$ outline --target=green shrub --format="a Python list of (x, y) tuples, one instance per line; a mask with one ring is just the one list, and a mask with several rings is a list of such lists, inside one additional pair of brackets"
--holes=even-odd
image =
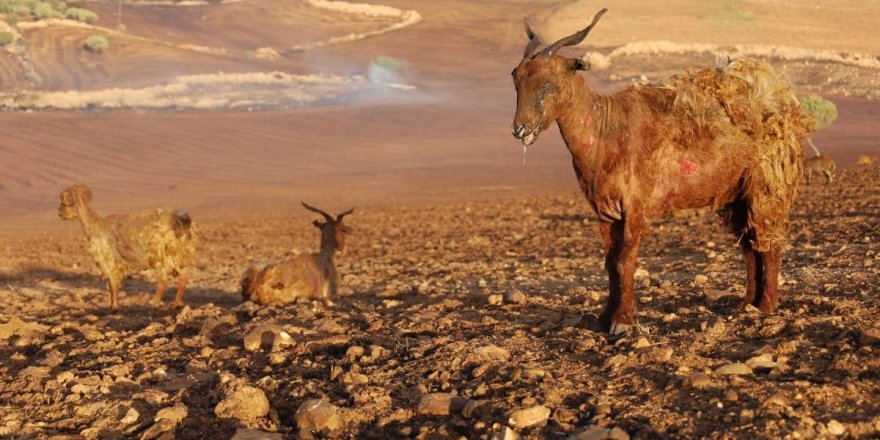
[(17, 24), (19, 20), (18, 14), (17, 14), (13, 12), (8, 12), (6, 15), (6, 22), (11, 26), (15, 27)]
[(11, 11), (20, 17), (30, 17), (32, 14), (32, 10), (30, 6), (23, 4), (15, 5), (14, 6)]
[(61, 12), (55, 9), (55, 8), (51, 3), (47, 2), (38, 2), (33, 8), (33, 15), (38, 18), (41, 19), (64, 18)]
[(100, 35), (91, 35), (85, 40), (84, 47), (88, 50), (94, 53), (100, 53), (109, 47), (109, 41), (104, 36)]
[(816, 129), (819, 130), (829, 126), (838, 116), (838, 112), (835, 104), (831, 101), (816, 95), (809, 95), (798, 98), (803, 109), (812, 114), (816, 121)]
[(400, 64), (397, 60), (392, 57), (382, 55), (373, 60), (372, 64), (378, 67), (380, 67), (389, 71), (395, 71), (400, 68)]
[(12, 42), (14, 38), (13, 34), (9, 32), (0, 32), (0, 46), (4, 46)]
[(99, 16), (95, 13), (89, 10), (75, 7), (70, 7), (65, 13), (66, 17), (83, 23), (92, 24), (98, 21)]

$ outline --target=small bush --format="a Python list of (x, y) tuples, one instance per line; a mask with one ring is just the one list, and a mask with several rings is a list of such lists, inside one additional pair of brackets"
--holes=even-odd
[(99, 16), (95, 13), (89, 10), (75, 7), (70, 7), (65, 13), (66, 17), (83, 23), (92, 24), (98, 21)]
[(0, 47), (4, 46), (12, 42), (14, 38), (13, 34), (9, 32), (0, 32)]
[(812, 114), (816, 121), (816, 129), (819, 130), (829, 126), (838, 116), (838, 112), (835, 104), (831, 101), (816, 95), (801, 96), (799, 99), (801, 105), (804, 110)]
[(30, 6), (26, 5), (16, 5), (12, 8), (12, 12), (20, 17), (29, 17), (32, 15), (32, 11)]
[(38, 18), (41, 19), (64, 18), (61, 12), (55, 9), (55, 8), (51, 3), (47, 2), (38, 2), (33, 8), (33, 15)]
[(88, 50), (94, 53), (100, 53), (109, 47), (109, 41), (104, 36), (100, 35), (91, 35), (85, 40), (84, 47)]
[(9, 25), (14, 27), (18, 24), (19, 18), (17, 14), (13, 12), (10, 12), (6, 14), (6, 21)]
[(382, 55), (373, 60), (372, 64), (376, 66), (384, 69), (390, 71), (395, 71), (401, 68), (400, 64), (397, 60), (392, 57)]

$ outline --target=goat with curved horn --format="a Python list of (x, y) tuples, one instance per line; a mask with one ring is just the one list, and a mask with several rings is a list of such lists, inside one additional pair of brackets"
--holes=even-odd
[[(708, 68), (675, 76), (665, 84), (637, 84), (608, 96), (594, 92), (579, 72), (591, 68), (583, 59), (558, 56), (556, 50), (582, 42), (606, 11), (602, 8), (585, 29), (557, 41), (532, 57), (525, 57), (511, 73), (517, 94), (517, 107), (512, 127), (513, 134), (526, 147), (535, 143), (540, 134), (556, 123), (570, 154), (579, 186), (597, 217), (605, 244), (605, 265), (609, 279), (607, 304), (597, 323), (601, 329), (615, 334), (631, 329), (635, 322), (634, 273), (641, 240), (650, 230), (650, 222), (664, 214), (688, 208), (711, 207), (719, 212), (729, 231), (736, 234), (746, 262), (745, 303), (770, 314), (778, 305), (780, 264), (790, 223), (789, 216), (803, 168), (802, 143), (815, 128), (813, 118), (800, 107), (789, 82), (780, 78), (767, 62), (743, 58), (720, 68)], [(535, 40), (530, 34), (529, 49)]]
[(348, 229), (342, 219), (353, 212), (353, 208), (339, 214), (335, 218), (322, 210), (301, 202), (304, 207), (323, 216), (327, 222), (313, 221), (314, 226), (321, 231), (320, 251), (310, 255), (302, 255), (260, 267), (252, 266), (245, 271), (241, 283), (243, 299), (262, 304), (295, 302), (300, 299), (320, 299), (329, 304), (337, 294), (340, 278), (336, 265), (336, 254), (344, 249), (346, 236)]

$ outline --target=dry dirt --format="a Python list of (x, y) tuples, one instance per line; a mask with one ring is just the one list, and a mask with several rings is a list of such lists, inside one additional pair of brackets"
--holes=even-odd
[[(121, 312), (107, 315), (107, 298), (78, 233), (6, 241), (0, 307), (7, 323), (0, 327), (2, 342), (0, 430), (17, 438), (83, 435), (88, 438), (157, 437), (166, 430), (181, 438), (228, 438), (239, 426), (297, 436), (296, 410), (306, 399), (324, 399), (338, 408), (339, 425), (329, 436), (348, 438), (486, 438), (510, 425), (511, 411), (542, 405), (550, 411), (535, 427), (518, 429), (522, 438), (564, 438), (588, 428), (620, 428), (634, 438), (812, 438), (833, 436), (870, 437), (880, 435), (880, 328), (874, 326), (880, 309), (876, 288), (880, 266), (880, 168), (865, 167), (842, 172), (836, 184), (804, 187), (793, 216), (792, 245), (785, 258), (781, 308), (773, 317), (741, 308), (745, 272), (733, 237), (722, 232), (714, 213), (698, 213), (659, 221), (642, 249), (638, 275), (639, 294), (638, 331), (619, 340), (590, 330), (604, 300), (606, 280), (595, 220), (584, 217), (585, 205), (578, 194), (438, 205), (416, 209), (361, 209), (346, 222), (354, 231), (339, 264), (345, 286), (335, 304), (310, 303), (265, 307), (241, 303), (236, 284), (242, 270), (251, 260), (280, 258), (317, 247), (317, 233), (304, 215), (286, 220), (204, 225), (199, 259), (183, 311), (148, 307), (152, 284), (137, 276), (125, 281)], [(243, 340), (254, 328), (276, 324), (293, 338), (288, 344), (248, 351)], [(216, 409), (241, 400), (250, 409), (253, 399), (229, 391), (251, 386), (264, 392), (269, 408), (256, 414)], [(452, 393), (460, 399), (436, 406), (419, 410), (423, 394)], [(179, 422), (153, 422), (159, 410), (182, 407), (186, 416)], [(740, 374), (726, 375), (719, 368), (740, 362), (750, 365)], [(463, 401), (480, 401), (462, 412)]]
[[(878, 155), (876, 70), (809, 60), (772, 62), (791, 76), (797, 90), (822, 94), (838, 103), (840, 119), (814, 137), (818, 146), (844, 168), (835, 185), (803, 187), (793, 220), (792, 245), (786, 256), (781, 311), (772, 317), (740, 310), (745, 275), (735, 238), (723, 233), (713, 213), (695, 213), (659, 221), (640, 254), (638, 331), (618, 340), (590, 330), (606, 296), (602, 247), (555, 127), (531, 150), (523, 167), (520, 145), (509, 134), (515, 97), (508, 73), (523, 54), (523, 16), (548, 40), (569, 32), (596, 12), (594, 2), (387, 0), (384, 4), (419, 12), (425, 21), (381, 36), (263, 59), (245, 55), (262, 47), (285, 48), (383, 27), (388, 21), (316, 11), (300, 1), (256, 0), (190, 7), (129, 6), (124, 15), (129, 36), (112, 36), (109, 51), (97, 57), (79, 46), (91, 30), (56, 26), (25, 30), (31, 64), (44, 83), (32, 84), (13, 55), (0, 50), (0, 92), (84, 90), (164, 85), (181, 75), (280, 71), (289, 74), (364, 75), (370, 62), (383, 54), (402, 62), (398, 79), (417, 90), (391, 93), (363, 93), (315, 107), (266, 111), (0, 112), (0, 213), (0, 405), (0, 438), (227, 438), (247, 427), (296, 439), (300, 426), (323, 422), (319, 414), (296, 414), (300, 406), (339, 410), (323, 421), (337, 428), (314, 436), (352, 438), (514, 438), (506, 426), (529, 438), (737, 438), (880, 438), (880, 330), (877, 326), (880, 261), (880, 168), (853, 168), (859, 154)], [(585, 44), (569, 53), (609, 53), (626, 44), (662, 40), (691, 44), (788, 46), (877, 56), (877, 2), (678, 1), (617, 1)], [(139, 274), (125, 281), (120, 314), (106, 314), (108, 299), (78, 226), (57, 220), (59, 190), (79, 180), (95, 191), (94, 207), (103, 214), (167, 205), (188, 210), (201, 228), (200, 259), (181, 311), (147, 306), (153, 284)], [(237, 282), (247, 264), (317, 250), (318, 234), (297, 203), (301, 199), (331, 211), (356, 206), (347, 252), (340, 258), (343, 294), (333, 305), (307, 303), (263, 308), (241, 304)], [(644, 54), (615, 57), (610, 69), (587, 72), (586, 80), (603, 92), (715, 62), (712, 53)], [(263, 324), (276, 324), (293, 339), (249, 352), (245, 336)], [(101, 14), (100, 26), (115, 27), (114, 2), (88, 3)], [(181, 45), (228, 48), (221, 54), (189, 50)]]

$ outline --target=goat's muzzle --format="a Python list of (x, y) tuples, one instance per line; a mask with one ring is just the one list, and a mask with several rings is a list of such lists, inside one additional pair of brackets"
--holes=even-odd
[(76, 217), (76, 212), (74, 207), (68, 206), (63, 204), (59, 206), (58, 213), (59, 218), (63, 220), (74, 220)]
[(539, 132), (538, 127), (532, 128), (528, 127), (524, 124), (519, 124), (521, 125), (514, 124), (512, 133), (514, 137), (521, 140), (523, 146), (529, 146), (533, 144), (536, 140), (538, 136)]

